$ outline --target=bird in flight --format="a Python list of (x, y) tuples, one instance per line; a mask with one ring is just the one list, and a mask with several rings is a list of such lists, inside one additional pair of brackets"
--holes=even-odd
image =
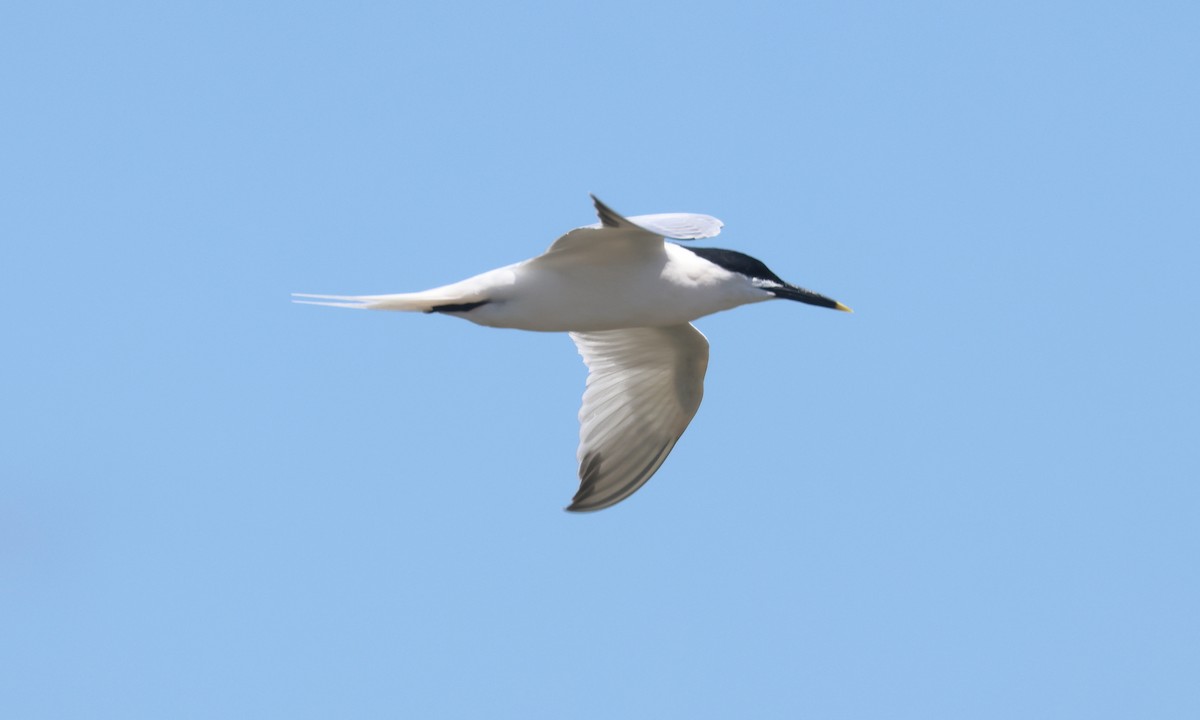
[(780, 298), (847, 312), (851, 309), (832, 299), (785, 282), (760, 261), (737, 251), (682, 246), (665, 240), (692, 240), (716, 237), (724, 223), (708, 214), (670, 213), (623, 217), (592, 195), (599, 222), (569, 231), (539, 256), (444, 286), (415, 293), (352, 296), (295, 294), (296, 302), (347, 308), (437, 313), (462, 318), (484, 326), (551, 332), (568, 332), (589, 370), (580, 413), (579, 488), (567, 510), (577, 512), (603, 510), (631, 496), (659, 469), (701, 404), (709, 353), (708, 341), (690, 322), (698, 318), (742, 305)]

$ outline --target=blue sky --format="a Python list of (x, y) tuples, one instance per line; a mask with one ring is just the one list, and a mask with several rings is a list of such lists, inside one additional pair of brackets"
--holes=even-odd
[[(105, 3), (43, 2), (0, 10), (0, 278), (7, 289), (0, 471), (0, 713), (9, 718), (422, 717), (1194, 718), (1200, 715), (1200, 464), (1196, 271), (1200, 266), (1200, 12), (1193, 3)], [(846, 302), (853, 316), (780, 301), (699, 320), (713, 347), (703, 407), (667, 463), (646, 488), (613, 510), (578, 517), (561, 511), (575, 490), (575, 418), (586, 372), (567, 337), (485, 329), (449, 318), (292, 306), (289, 292), (372, 293), (424, 289), (539, 253), (561, 232), (592, 221), (589, 190), (624, 212), (704, 211), (727, 222), (717, 245), (755, 254), (784, 278)]]

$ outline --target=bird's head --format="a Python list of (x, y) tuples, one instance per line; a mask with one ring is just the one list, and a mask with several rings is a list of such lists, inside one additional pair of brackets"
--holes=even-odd
[(793, 300), (812, 305), (847, 312), (853, 312), (850, 308), (828, 297), (784, 281), (759, 260), (751, 256), (736, 251), (713, 248), (701, 248), (687, 247), (691, 252), (725, 269), (746, 276), (754, 286), (766, 291), (779, 298)]

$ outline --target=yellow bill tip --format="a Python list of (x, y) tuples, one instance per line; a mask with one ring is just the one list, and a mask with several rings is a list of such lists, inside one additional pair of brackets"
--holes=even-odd
[(853, 310), (839, 302), (836, 302), (835, 309), (841, 311), (849, 313), (853, 313)]

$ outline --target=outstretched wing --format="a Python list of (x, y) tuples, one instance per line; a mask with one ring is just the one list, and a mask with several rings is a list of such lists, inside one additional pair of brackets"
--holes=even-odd
[(620, 502), (641, 487), (659, 468), (696, 413), (703, 395), (703, 381), (708, 361), (708, 341), (690, 323), (675, 326), (635, 328), (595, 332), (571, 332), (571, 336), (590, 371), (579, 417), (581, 425), (578, 451), (580, 486), (567, 511), (596, 511)]
[(592, 199), (600, 222), (574, 229), (557, 239), (546, 252), (568, 249), (582, 242), (592, 242), (599, 239), (660, 242), (665, 238), (683, 240), (708, 238), (719, 234), (723, 224), (719, 219), (708, 215), (688, 213), (666, 213), (624, 217), (592, 195)]

